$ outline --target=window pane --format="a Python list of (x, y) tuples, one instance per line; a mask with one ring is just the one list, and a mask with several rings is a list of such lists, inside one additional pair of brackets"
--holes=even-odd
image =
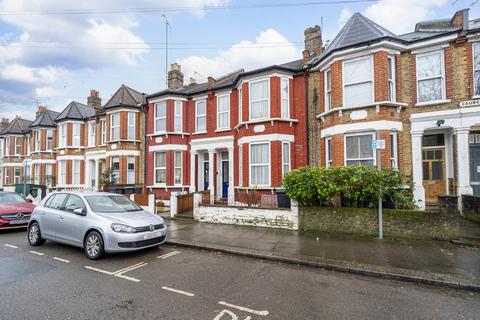
[(418, 81), (419, 97), (418, 101), (421, 102), (440, 100), (442, 99), (442, 79), (440, 78), (434, 78), (436, 79), (424, 80)]
[(359, 84), (346, 86), (344, 87), (345, 101), (345, 106), (359, 105), (372, 103), (373, 100), (372, 95), (372, 82), (368, 82)]
[(156, 167), (166, 167), (166, 153), (162, 153), (164, 152), (160, 153), (156, 153), (155, 164)]
[(181, 152), (175, 152), (175, 167), (180, 167), (181, 165)]
[(269, 162), (269, 144), (254, 144), (256, 145), (251, 145), (251, 163), (254, 164), (268, 164)]
[(436, 161), (432, 162), (432, 180), (443, 180), (443, 162), (441, 161)]
[(365, 59), (349, 62), (344, 62), (344, 84), (350, 84), (362, 82), (372, 81), (371, 57)]
[(353, 136), (351, 137), (347, 137), (346, 140), (346, 152), (347, 158), (359, 158), (359, 141), (357, 137)]
[(265, 99), (269, 97), (268, 90), (268, 80), (262, 80), (264, 81), (259, 81), (251, 83), (250, 87), (251, 93), (251, 100), (256, 100)]
[(474, 95), (480, 95), (480, 70), (476, 70), (474, 73)]
[(359, 137), (360, 141), (359, 140), (360, 146), (360, 158), (371, 158), (373, 157), (372, 140), (372, 136), (370, 135), (364, 135), (366, 136), (361, 136)]
[(198, 117), (197, 120), (197, 131), (205, 131), (206, 129), (206, 120), (205, 116), (201, 116), (203, 117)]
[(444, 146), (444, 135), (442, 134), (437, 134), (435, 135), (424, 135), (422, 138), (422, 145), (423, 147), (438, 146)]
[(49, 206), (50, 208), (57, 209), (61, 209), (62, 206), (66, 198), (67, 194), (57, 194), (55, 195), (54, 195), (52, 200), (50, 201)]
[(166, 104), (165, 102), (161, 102), (156, 104), (155, 113), (155, 117), (165, 117), (166, 115)]
[(253, 119), (265, 118), (268, 117), (268, 100), (260, 100), (262, 101), (251, 102), (251, 113), (250, 118)]
[(426, 181), (430, 180), (429, 171), (429, 162), (424, 162), (423, 165), (423, 180), (427, 180)]
[(70, 195), (68, 199), (65, 204), (65, 210), (68, 211), (73, 212), (73, 210), (78, 209), (82, 209), (84, 208), (84, 204), (83, 200), (79, 197), (75, 195)]
[(197, 103), (197, 108), (196, 113), (197, 115), (201, 115), (205, 114), (205, 108), (206, 104), (205, 101), (201, 101)]
[(165, 183), (166, 181), (166, 170), (164, 169), (157, 169), (156, 172), (156, 183)]
[(419, 56), (417, 59), (417, 73), (418, 79), (421, 79), (429, 77), (440, 76), (442, 68), (441, 67), (441, 52), (437, 52), (432, 54)]

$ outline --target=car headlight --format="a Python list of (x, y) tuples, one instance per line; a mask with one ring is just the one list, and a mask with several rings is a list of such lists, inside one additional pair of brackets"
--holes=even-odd
[(114, 232), (123, 233), (133, 233), (137, 230), (136, 229), (130, 226), (125, 225), (121, 224), (117, 224), (115, 223), (111, 225), (111, 227)]

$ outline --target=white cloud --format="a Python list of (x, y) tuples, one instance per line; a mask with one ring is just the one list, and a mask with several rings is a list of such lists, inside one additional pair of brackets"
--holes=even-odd
[(339, 31), (347, 22), (353, 14), (352, 13), (348, 8), (344, 7), (342, 10), (337, 22), (338, 27)]
[(36, 96), (39, 98), (47, 98), (58, 97), (62, 96), (62, 93), (55, 89), (56, 88), (48, 87), (40, 87), (35, 89)]
[(447, 0), (400, 0), (381, 0), (376, 3), (368, 7), (364, 12), (365, 16), (391, 31), (397, 34), (400, 34), (414, 31), (414, 27), (417, 22), (427, 19), (433, 15), (435, 9), (447, 4)]
[(210, 58), (203, 56), (192, 56), (181, 59), (177, 61), (181, 66), (186, 78), (195, 77), (193, 73), (197, 72), (205, 78), (200, 81), (205, 81), (208, 76), (217, 77), (234, 71), (243, 68), (246, 70), (250, 70), (261, 67), (288, 62), (294, 60), (301, 58), (301, 52), (281, 34), (272, 28), (262, 32), (256, 37), (255, 41), (242, 41), (225, 50), (219, 52), (217, 56)]

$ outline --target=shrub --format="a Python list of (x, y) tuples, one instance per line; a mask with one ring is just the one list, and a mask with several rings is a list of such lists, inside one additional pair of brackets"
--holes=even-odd
[(313, 205), (332, 206), (339, 205), (343, 207), (377, 207), (379, 195), (385, 200), (389, 200), (393, 202), (397, 208), (409, 209), (413, 209), (413, 203), (412, 190), (404, 187), (407, 179), (400, 174), (398, 170), (394, 169), (384, 169), (380, 172), (374, 167), (356, 167), (349, 166), (345, 167), (324, 168), (312, 167), (306, 167), (293, 170), (284, 177), (283, 183), (288, 196), (303, 205)]

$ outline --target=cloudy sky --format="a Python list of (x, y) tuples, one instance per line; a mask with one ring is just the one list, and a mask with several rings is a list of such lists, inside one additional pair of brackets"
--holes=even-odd
[[(354, 12), (360, 12), (396, 34), (412, 31), (416, 21), (451, 17), (456, 10), (469, 7), (477, 1), (469, 0), (386, 0), (353, 2), (334, 0), (326, 4), (318, 4), (327, 0), (291, 2), (293, 6), (275, 6), (286, 1), (234, 0), (138, 0), (134, 1), (120, 0), (0, 0), (0, 117), (12, 117), (19, 115), (32, 120), (39, 104), (61, 111), (72, 99), (84, 103), (90, 89), (98, 89), (104, 103), (123, 82), (141, 92), (151, 93), (165, 88), (165, 23), (163, 13), (170, 22), (168, 63), (179, 62), (187, 79), (194, 76), (201, 83), (209, 76), (215, 77), (242, 68), (247, 70), (300, 58), (303, 47), (303, 32), (305, 28), (323, 22), (323, 35), (324, 41), (332, 38)], [(471, 8), (470, 18), (480, 18), (480, 2)]]

